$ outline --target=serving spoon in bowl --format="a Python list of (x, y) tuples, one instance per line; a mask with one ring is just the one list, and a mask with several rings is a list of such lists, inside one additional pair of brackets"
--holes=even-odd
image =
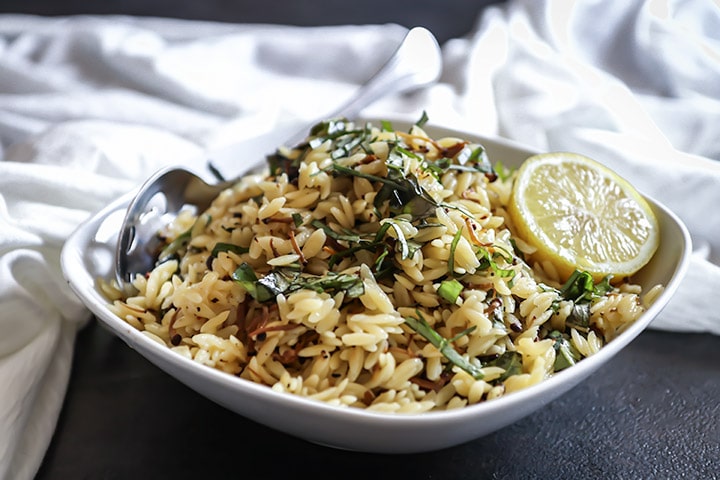
[[(239, 172), (229, 181), (218, 181), (217, 174), (212, 181), (209, 174), (207, 180), (185, 168), (177, 166), (165, 168), (157, 172), (144, 183), (129, 204), (119, 234), (115, 255), (115, 273), (120, 286), (131, 280), (132, 274), (148, 272), (153, 268), (160, 245), (160, 240), (157, 235), (158, 231), (173, 220), (182, 209), (193, 206), (199, 211), (205, 210), (221, 191), (231, 186), (252, 168), (258, 166), (258, 162), (246, 162), (243, 170)], [(290, 137), (283, 143), (288, 146), (294, 146), (304, 140), (311, 125), (328, 118), (354, 118), (365, 107), (384, 96), (411, 90), (433, 83), (440, 77), (442, 65), (439, 45), (431, 32), (421, 27), (415, 27), (409, 31), (389, 60), (344, 104), (334, 112), (319, 119)], [(216, 173), (213, 165), (208, 161), (208, 171)]]

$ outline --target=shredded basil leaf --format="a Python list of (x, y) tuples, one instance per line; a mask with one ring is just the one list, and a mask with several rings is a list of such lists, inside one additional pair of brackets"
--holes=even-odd
[(381, 177), (356, 170), (356, 169), (334, 163), (329, 167), (334, 171), (344, 175), (364, 178), (372, 182), (378, 182), (384, 184), (375, 196), (374, 204), (375, 208), (380, 208), (387, 200), (391, 208), (391, 212), (395, 214), (410, 213), (414, 217), (421, 218), (433, 212), (437, 204), (419, 183), (414, 174), (407, 177), (401, 176), (399, 178)]
[(333, 272), (329, 272), (321, 276), (302, 274), (298, 271), (290, 268), (278, 268), (259, 278), (251, 267), (247, 263), (243, 263), (232, 274), (233, 280), (241, 284), (252, 297), (259, 302), (265, 302), (273, 299), (279, 294), (288, 294), (301, 289), (307, 289), (322, 293), (344, 292), (347, 298), (356, 298), (364, 293), (364, 286), (361, 278), (357, 275), (341, 274)]
[(450, 249), (448, 261), (448, 271), (450, 275), (455, 275), (454, 268), (455, 268), (454, 263), (455, 252), (459, 241), (462, 234), (462, 228), (460, 228), (455, 234), (452, 241), (450, 245)]
[(400, 248), (401, 259), (406, 259), (410, 257), (410, 250), (408, 242), (402, 229), (398, 223), (397, 219), (385, 219), (383, 224), (387, 223), (395, 231), (396, 237), (396, 241)]
[(514, 375), (522, 373), (522, 355), (516, 351), (506, 351), (497, 358), (487, 363), (486, 366), (494, 366), (505, 369), (505, 371), (500, 377), (495, 380), (497, 382), (501, 382)]
[(415, 123), (415, 125), (421, 128), (426, 124), (429, 119), (429, 117), (426, 111), (424, 110), (423, 109), (421, 116)]
[(228, 243), (218, 242), (214, 247), (211, 253), (211, 257), (216, 257), (221, 252), (232, 252), (238, 254), (247, 253), (249, 250), (249, 248), (240, 246), (233, 244)]
[(420, 311), (416, 310), (417, 318), (411, 317), (405, 317), (405, 323), (416, 332), (422, 336), (440, 351), (446, 359), (476, 379), (482, 379), (484, 375), (480, 367), (470, 362), (457, 352), (451, 343), (461, 336), (466, 335), (473, 331), (475, 327), (471, 327), (452, 339), (447, 339), (443, 337), (429, 325), (423, 316)]
[(556, 330), (549, 333), (548, 338), (552, 339), (556, 355), (554, 366), (554, 371), (560, 371), (571, 366), (576, 364), (581, 358), (581, 354), (577, 351), (569, 340), (568, 336)]
[(494, 170), (498, 176), (502, 180), (500, 181), (505, 181), (509, 179), (513, 173), (515, 169), (505, 167), (505, 166), (501, 161), (497, 161), (494, 166)]
[(560, 293), (565, 300), (570, 300), (576, 303), (590, 302), (595, 297), (603, 296), (614, 289), (610, 283), (612, 276), (607, 276), (595, 285), (590, 273), (578, 270), (575, 270), (565, 283), (560, 289)]
[(237, 282), (255, 299), (260, 302), (264, 302), (275, 298), (273, 291), (264, 285), (258, 282), (258, 278), (250, 265), (246, 263), (242, 263), (232, 274), (232, 279)]
[(360, 242), (361, 238), (359, 235), (352, 232), (342, 233), (335, 232), (331, 227), (319, 220), (313, 220), (310, 224), (316, 228), (324, 230), (326, 235), (336, 240), (340, 240), (350, 242)]
[(299, 213), (293, 213), (292, 216), (293, 221), (296, 228), (302, 226), (303, 222), (303, 219), (301, 214)]
[(192, 231), (195, 229), (199, 222), (204, 221), (206, 225), (210, 223), (212, 219), (211, 219), (210, 215), (204, 215), (198, 217), (192, 226), (177, 237), (170, 243), (163, 248), (158, 255), (158, 259), (156, 265), (162, 264), (163, 263), (177, 255), (179, 251), (187, 246), (191, 238)]
[(516, 273), (515, 269), (510, 268), (503, 268), (499, 266), (495, 260), (497, 258), (503, 258), (508, 263), (512, 263), (512, 255), (504, 249), (494, 244), (492, 256), (488, 249), (480, 246), (476, 254), (481, 262), (477, 270), (484, 270), (491, 269), (493, 273), (503, 278), (510, 277), (511, 283)]

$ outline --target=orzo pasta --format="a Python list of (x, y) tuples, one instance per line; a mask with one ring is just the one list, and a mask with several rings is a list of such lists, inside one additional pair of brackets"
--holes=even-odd
[(128, 290), (105, 285), (114, 313), (175, 352), (206, 365), (274, 389), (338, 405), (401, 413), (457, 408), (495, 398), (536, 383), (598, 351), (641, 314), (656, 291), (644, 292), (630, 282), (594, 284), (582, 271), (561, 282), (550, 265), (532, 263), (532, 248), (515, 237), (505, 209), (512, 188), (513, 174), (501, 167), (502, 159), (488, 159), (482, 146), (459, 138), (429, 138), (420, 122), (408, 131), (397, 131), (385, 122), (378, 125), (332, 120), (314, 126), (306, 142), (294, 148), (282, 148), (268, 159), (269, 174), (248, 176), (221, 194), (205, 212), (184, 212), (160, 234), (166, 245), (153, 270), (134, 277), (132, 296), (121, 293)]

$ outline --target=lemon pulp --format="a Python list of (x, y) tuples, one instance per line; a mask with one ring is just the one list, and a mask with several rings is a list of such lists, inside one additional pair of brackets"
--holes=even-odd
[(576, 269), (587, 271), (597, 281), (610, 274), (615, 280), (632, 275), (648, 263), (659, 245), (659, 230), (657, 220), (649, 204), (633, 186), (609, 168), (583, 155), (565, 152), (555, 152), (532, 156), (526, 160), (517, 172), (509, 205), (508, 212), (520, 238), (537, 249), (533, 256), (536, 260), (549, 260), (555, 267), (563, 281)]

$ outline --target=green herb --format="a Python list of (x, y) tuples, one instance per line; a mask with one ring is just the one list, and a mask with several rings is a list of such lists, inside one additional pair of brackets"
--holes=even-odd
[(387, 245), (381, 245), (381, 251), (374, 263), (372, 269), (377, 279), (386, 275), (385, 274), (389, 273), (393, 270), (393, 266), (391, 265), (383, 269), (383, 263), (386, 257), (389, 255), (390, 251)]
[(448, 271), (450, 275), (454, 275), (454, 268), (455, 270), (454, 260), (456, 248), (462, 234), (462, 228), (460, 228), (455, 234), (452, 241), (451, 240), (448, 262)]
[(513, 251), (514, 255), (518, 257), (524, 262), (525, 260), (524, 252), (521, 251), (519, 247), (518, 247), (515, 239), (511, 237), (510, 241), (512, 248), (513, 246)]
[(303, 219), (301, 214), (299, 213), (294, 213), (293, 212), (292, 217), (295, 227), (299, 227), (302, 226), (303, 222)]
[(484, 147), (476, 145), (474, 148), (466, 144), (456, 153), (448, 152), (452, 157), (445, 156), (434, 161), (425, 160), (425, 169), (430, 171), (436, 174), (437, 179), (441, 173), (447, 170), (454, 170), (468, 172), (475, 172), (496, 175), (488, 158)]
[(441, 175), (445, 172), (446, 168), (444, 165), (449, 165), (450, 159), (446, 158), (442, 158), (434, 162), (426, 162), (420, 166), (424, 171), (428, 172), (439, 182), (441, 178)]
[(479, 163), (484, 166), (489, 167), (489, 162), (487, 154), (485, 148), (481, 146), (477, 146), (471, 150), (469, 157), (465, 160), (464, 164), (470, 164), (475, 165)]
[(568, 327), (572, 327), (580, 331), (585, 332), (589, 331), (590, 323), (590, 303), (573, 303), (573, 306), (565, 321)]
[(514, 171), (514, 169), (505, 167), (502, 162), (499, 161), (494, 164), (494, 170), (502, 181), (505, 181), (510, 178)]
[(399, 245), (399, 250), (401, 255), (401, 259), (405, 259), (409, 258), (411, 253), (408, 242), (402, 229), (398, 222), (402, 221), (394, 218), (384, 219), (383, 225), (388, 223), (395, 232), (396, 236), (396, 245)]
[(421, 116), (415, 123), (415, 125), (421, 128), (426, 124), (429, 119), (429, 117), (426, 111), (424, 110), (423, 109)]
[(449, 164), (446, 169), (449, 170), (453, 170), (467, 172), (472, 172), (487, 173), (487, 170), (476, 165), (469, 165), (453, 164)]
[(405, 156), (421, 161), (423, 160), (421, 156), (398, 145), (395, 145), (393, 149), (396, 152), (400, 153)]
[(442, 281), (437, 291), (438, 295), (442, 298), (453, 304), (455, 304), (458, 298), (464, 287), (458, 280), (454, 279)]
[(214, 247), (211, 253), (211, 257), (216, 257), (221, 252), (232, 252), (238, 254), (246, 253), (250, 250), (246, 247), (242, 247), (234, 244), (218, 242)]
[(240, 284), (253, 298), (259, 302), (264, 302), (276, 298), (274, 292), (263, 284), (259, 283), (258, 278), (251, 266), (246, 263), (242, 263), (232, 274), (232, 279)]
[(341, 174), (349, 176), (354, 176), (367, 179), (367, 180), (375, 182), (379, 182), (390, 185), (395, 188), (403, 188), (400, 184), (396, 182), (391, 179), (370, 174), (365, 173), (355, 169), (342, 165), (333, 162), (329, 168)]
[(315, 291), (319, 293), (326, 292), (337, 292), (344, 291), (346, 298), (356, 298), (360, 296), (364, 293), (364, 285), (361, 278), (357, 275), (341, 274), (333, 272), (329, 272), (322, 276), (317, 276), (301, 275), (294, 284), (290, 284), (288, 290), (293, 291), (299, 289), (307, 289)]
[[(367, 139), (369, 131), (369, 125), (361, 129), (351, 129), (351, 123), (344, 119), (332, 119), (315, 124), (310, 130), (309, 135), (314, 138), (295, 147), (296, 148), (313, 149), (329, 140), (333, 141), (335, 149), (331, 153), (331, 158), (337, 158), (349, 152)], [(265, 157), (271, 176), (287, 175), (290, 182), (296, 181), (299, 175), (299, 167), (304, 154), (292, 159), (278, 151)]]
[(516, 351), (506, 351), (497, 358), (487, 363), (486, 366), (494, 366), (505, 369), (505, 371), (495, 382), (501, 382), (514, 375), (522, 373), (522, 355)]
[(180, 250), (186, 247), (191, 239), (192, 232), (200, 221), (205, 221), (205, 225), (209, 224), (211, 220), (210, 215), (204, 215), (196, 219), (192, 227), (176, 237), (174, 240), (163, 248), (158, 255), (157, 265), (163, 263), (177, 255)]
[(186, 247), (189, 242), (191, 238), (192, 227), (181, 234), (177, 237), (170, 243), (163, 248), (160, 252), (158, 256), (157, 264), (161, 264), (169, 260), (175, 256), (182, 248)]
[(478, 250), (476, 254), (480, 261), (479, 270), (484, 270), (491, 269), (493, 273), (503, 278), (511, 277), (511, 282), (517, 272), (511, 268), (501, 268), (494, 259), (500, 258), (504, 259), (507, 263), (512, 263), (512, 255), (503, 248), (494, 244), (492, 256), (487, 248), (481, 247)]
[[(567, 325), (575, 328), (580, 331), (585, 332), (589, 331), (590, 321), (590, 306), (593, 299), (604, 296), (615, 288), (610, 283), (611, 276), (607, 276), (599, 282), (595, 284), (591, 275), (587, 272), (575, 270), (558, 292), (563, 299), (573, 302), (573, 306), (566, 320)], [(553, 302), (553, 310), (557, 311), (559, 308), (559, 301)]]
[(311, 136), (315, 136), (307, 145), (312, 149), (317, 148), (328, 140), (332, 141), (333, 150), (330, 151), (330, 157), (335, 159), (347, 156), (356, 148), (366, 141), (370, 140), (371, 126), (368, 122), (363, 128), (353, 128), (353, 124), (345, 119), (333, 119), (318, 124), (311, 129)]
[(382, 223), (379, 229), (376, 233), (373, 242), (374, 243), (382, 242), (387, 232), (391, 226), (389, 222), (384, 222), (386, 223)]
[(472, 332), (476, 327), (472, 327), (461, 332), (450, 340), (443, 337), (429, 325), (420, 312), (416, 309), (417, 318), (407, 316), (404, 320), (407, 325), (427, 340), (441, 352), (446, 359), (469, 374), (474, 378), (479, 380), (485, 377), (481, 368), (471, 363), (459, 354), (452, 345), (455, 340)]
[(361, 238), (359, 235), (353, 232), (349, 231), (342, 233), (335, 232), (331, 227), (325, 224), (319, 220), (313, 220), (310, 224), (316, 228), (324, 230), (325, 234), (333, 239), (338, 240), (357, 243), (360, 242)]
[(319, 122), (310, 129), (310, 136), (318, 137), (322, 139), (321, 143), (328, 139), (333, 139), (348, 132), (349, 131), (350, 123), (346, 119), (340, 118), (330, 119)]
[(375, 196), (374, 205), (378, 209), (388, 200), (392, 214), (408, 213), (417, 218), (423, 217), (433, 212), (438, 203), (419, 185), (417, 178), (413, 175), (406, 177), (402, 176), (398, 178), (382, 177), (361, 172), (356, 169), (333, 163), (330, 168), (338, 173), (349, 176), (354, 176), (366, 179), (372, 182), (378, 182), (384, 184)]
[(612, 276), (607, 276), (595, 285), (591, 275), (587, 272), (575, 270), (559, 291), (563, 298), (579, 303), (589, 302), (595, 297), (600, 297), (605, 295), (614, 289), (610, 283)]
[(259, 302), (264, 302), (274, 299), (277, 295), (290, 293), (302, 289), (312, 290), (319, 293), (326, 292), (344, 292), (347, 298), (356, 298), (364, 293), (364, 286), (360, 277), (356, 275), (341, 274), (333, 272), (329, 272), (321, 276), (302, 274), (297, 270), (289, 268), (274, 269), (264, 276), (259, 278), (251, 267), (247, 263), (243, 263), (232, 273), (232, 278), (243, 286), (250, 295)]
[(556, 353), (556, 358), (554, 364), (554, 371), (560, 371), (576, 364), (581, 359), (581, 355), (574, 347), (567, 337), (560, 332), (561, 331), (554, 330), (547, 336), (554, 341), (553, 346)]
[[(354, 236), (349, 235), (344, 239), (355, 244), (343, 250), (336, 252), (329, 257), (329, 267), (331, 268), (344, 258), (363, 250), (372, 251), (379, 251), (380, 254), (373, 267), (374, 272), (380, 271), (383, 259), (390, 253), (389, 246), (385, 240), (385, 236), (389, 228), (391, 228), (391, 222), (384, 222), (376, 233), (372, 240), (366, 240), (358, 235)], [(340, 235), (318, 220), (316, 220), (311, 224), (326, 231), (326, 235), (331, 236), (331, 238), (342, 239)], [(413, 251), (408, 248), (410, 255)], [(407, 246), (410, 247), (410, 241)]]

